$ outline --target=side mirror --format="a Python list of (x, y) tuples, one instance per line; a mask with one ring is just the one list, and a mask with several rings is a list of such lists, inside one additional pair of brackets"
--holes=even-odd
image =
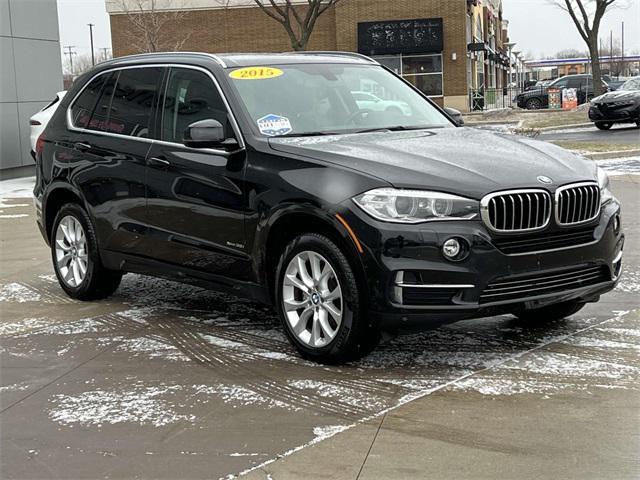
[(183, 142), (185, 146), (193, 148), (213, 148), (228, 147), (236, 141), (230, 139), (226, 139), (223, 125), (218, 121), (214, 119), (207, 119), (195, 122), (189, 125), (185, 131), (183, 137)]
[(458, 126), (463, 126), (464, 124), (464, 120), (463, 120), (461, 112), (455, 109), (448, 107), (444, 107), (445, 112), (451, 117)]

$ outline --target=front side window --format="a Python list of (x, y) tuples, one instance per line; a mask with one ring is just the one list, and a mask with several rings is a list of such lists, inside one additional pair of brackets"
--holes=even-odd
[(224, 127), (227, 138), (233, 136), (226, 107), (223, 100), (211, 78), (202, 71), (180, 68), (172, 68), (169, 75), (163, 108), (161, 140), (176, 143), (183, 143), (185, 130), (193, 123), (201, 120), (212, 119), (219, 121)]
[(104, 131), (117, 134), (143, 138), (149, 138), (152, 111), (162, 77), (163, 67), (148, 67), (144, 68), (124, 69), (119, 71), (110, 105), (106, 106), (107, 112)]
[[(325, 134), (334, 133), (349, 133), (372, 129), (408, 129), (453, 126), (431, 103), (399, 78), (377, 65), (327, 64), (299, 64), (267, 67), (248, 67), (228, 71), (231, 83), (244, 104), (254, 130), (264, 136)], [(243, 74), (253, 69), (261, 71), (267, 68), (268, 75), (249, 76)], [(368, 100), (363, 100), (368, 93)]]
[(105, 80), (110, 76), (110, 72), (99, 76), (92, 80), (84, 89), (75, 101), (71, 107), (71, 119), (73, 127), (82, 128), (86, 128), (89, 126), (91, 118), (102, 91)]

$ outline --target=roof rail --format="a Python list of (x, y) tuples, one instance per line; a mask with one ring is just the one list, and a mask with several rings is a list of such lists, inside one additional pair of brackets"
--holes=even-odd
[(206, 52), (177, 51), (175, 52), (150, 52), (128, 55), (120, 57), (113, 58), (107, 61), (116, 61), (131, 58), (147, 57), (162, 56), (166, 56), (180, 54), (198, 55), (210, 57), (223, 68), (227, 68), (226, 63), (217, 55)]
[(375, 64), (379, 64), (380, 63), (368, 56), (358, 53), (354, 52), (334, 51), (296, 51), (289, 53), (300, 54), (309, 54), (337, 56), (341, 56), (361, 59)]

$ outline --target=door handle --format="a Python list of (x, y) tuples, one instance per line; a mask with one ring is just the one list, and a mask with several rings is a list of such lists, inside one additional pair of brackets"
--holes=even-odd
[(81, 152), (85, 152), (92, 149), (92, 146), (89, 144), (81, 142), (78, 142), (74, 144), (74, 149), (75, 149)]
[(163, 158), (156, 157), (152, 157), (148, 159), (148, 164), (151, 166), (160, 167), (158, 168), (166, 169), (170, 167), (171, 163), (167, 160)]

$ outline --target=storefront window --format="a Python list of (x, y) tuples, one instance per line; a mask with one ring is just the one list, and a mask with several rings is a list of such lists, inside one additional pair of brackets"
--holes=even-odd
[(374, 57), (378, 62), (404, 77), (408, 81), (414, 85), (428, 96), (443, 96), (443, 91), (442, 54), (433, 54), (429, 55), (413, 55), (407, 56), (403, 55), (383, 56)]

